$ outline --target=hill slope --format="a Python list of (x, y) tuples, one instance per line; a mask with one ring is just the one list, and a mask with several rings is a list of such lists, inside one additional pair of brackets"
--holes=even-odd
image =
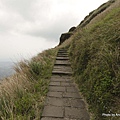
[(89, 112), (91, 112), (91, 120), (110, 120), (108, 119), (116, 120), (120, 120), (120, 58), (120, 0), (111, 0), (104, 4), (94, 11), (89, 14), (73, 31), (69, 31), (70, 38), (64, 36), (68, 34), (66, 33), (63, 35), (63, 40), (57, 48), (47, 50), (39, 54), (35, 57), (30, 60), (32, 61), (21, 61), (15, 68), (16, 74), (2, 81), (0, 85), (0, 120), (27, 120), (40, 119), (43, 108), (43, 106), (48, 89), (49, 82), (52, 72), (53, 66), (57, 52), (59, 48), (64, 47), (68, 48), (72, 66), (74, 74), (73, 75), (74, 79), (87, 102), (89, 107)]
[(60, 47), (68, 47), (71, 59), (73, 69), (74, 73), (75, 82), (77, 83), (80, 90), (87, 101), (89, 105), (90, 110), (93, 114), (93, 117), (95, 120), (110, 119), (107, 115), (112, 114), (116, 116), (117, 117), (113, 117), (114, 120), (117, 119), (116, 120), (120, 119), (115, 113), (119, 114), (120, 112), (120, 105), (119, 107), (120, 101), (120, 1), (118, 0), (111, 0), (89, 14), (80, 24), (74, 32), (74, 35), (65, 41)]

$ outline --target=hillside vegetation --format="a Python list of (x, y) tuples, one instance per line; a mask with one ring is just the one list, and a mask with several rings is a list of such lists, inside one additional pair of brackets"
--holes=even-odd
[(44, 51), (36, 56), (37, 57), (32, 58), (31, 61), (25, 61), (27, 60), (22, 61), (15, 66), (15, 68), (16, 74), (2, 81), (0, 85), (0, 120), (40, 120), (41, 115), (45, 99), (48, 89), (49, 81), (52, 73), (52, 69), (57, 51), (57, 50), (50, 49), (45, 51)]
[[(72, 37), (64, 42), (62, 46), (67, 47), (69, 48), (69, 52), (74, 73), (73, 77), (78, 86), (80, 90), (80, 91), (86, 100), (89, 106), (89, 111), (93, 114), (91, 115), (91, 119), (96, 120), (118, 120), (120, 119), (120, 115), (119, 116), (114, 116), (117, 112), (117, 114), (120, 114), (120, 0), (115, 0), (117, 1), (109, 1), (108, 3), (104, 4), (98, 9), (91, 13), (90, 14), (87, 18), (87, 19), (91, 19), (86, 22), (86, 18), (80, 25), (78, 25), (77, 29)], [(92, 19), (91, 18), (92, 13), (97, 13)], [(111, 118), (104, 115), (107, 114), (111, 114)], [(104, 7), (108, 6), (102, 11), (99, 10)]]
[[(106, 3), (102, 5), (97, 9), (91, 12), (77, 27), (73, 32), (72, 30), (72, 36), (66, 37), (68, 39), (63, 41), (55, 48), (44, 51), (37, 56), (33, 58), (29, 61), (22, 61), (15, 66), (16, 74), (4, 80), (0, 83), (0, 120), (40, 120), (46, 95), (48, 91), (48, 87), (50, 78), (52, 73), (52, 70), (57, 52), (59, 48), (64, 48), (62, 47), (68, 48), (70, 58), (73, 71), (73, 77), (83, 97), (86, 101), (88, 105), (89, 112), (91, 113), (91, 120), (119, 120), (120, 118), (117, 114), (120, 114), (120, 0), (111, 0)], [(112, 115), (110, 116), (104, 116), (106, 115)]]

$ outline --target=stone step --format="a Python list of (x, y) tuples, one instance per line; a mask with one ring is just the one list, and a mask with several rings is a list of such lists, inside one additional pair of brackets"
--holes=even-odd
[(59, 49), (59, 51), (67, 51), (67, 49)]
[(68, 57), (68, 54), (57, 54), (57, 56), (62, 56), (60, 57), (64, 56), (62, 57)]
[(66, 51), (58, 51), (58, 53), (69, 53)]
[(56, 60), (69, 60), (69, 57), (56, 57)]
[(67, 73), (65, 72), (72, 73), (72, 70), (66, 71), (67, 70), (57, 69), (53, 69), (53, 71), (59, 71), (57, 72), (61, 71), (63, 73)]
[(70, 66), (54, 66), (53, 70), (57, 71), (55, 70), (65, 71), (66, 72), (67, 71), (72, 72), (72, 70)]
[(49, 92), (47, 93), (47, 97), (43, 111), (41, 120), (90, 120), (90, 118), (85, 106), (84, 102), (81, 97), (78, 90), (72, 80), (72, 68), (69, 66), (71, 65), (69, 61), (69, 56), (68, 58), (67, 50), (63, 49), (60, 49), (56, 58), (56, 61), (54, 65), (50, 82), (49, 87)]
[(56, 60), (55, 64), (53, 65), (61, 65), (70, 66), (71, 65), (69, 61), (62, 61)]
[(58, 54), (57, 57), (68, 57), (70, 56), (66, 55)]
[(66, 52), (58, 52), (58, 54), (67, 54), (68, 56), (68, 53)]
[(63, 51), (67, 52), (67, 50), (60, 50), (57, 52), (61, 51), (59, 52), (65, 52)]
[(57, 75), (72, 75), (72, 72), (64, 71), (59, 71), (55, 70), (57, 71), (52, 71), (52, 74)]
[(58, 51), (58, 53), (69, 53), (66, 51)]
[(57, 54), (57, 56), (68, 56), (68, 54)]
[(66, 52), (58, 52), (58, 54), (69, 54)]

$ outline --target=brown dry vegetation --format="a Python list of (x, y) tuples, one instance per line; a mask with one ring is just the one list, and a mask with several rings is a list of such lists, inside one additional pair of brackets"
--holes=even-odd
[(2, 81), (0, 85), (0, 120), (27, 120), (40, 119), (44, 102), (46, 94), (48, 89), (47, 89), (49, 81), (52, 71), (52, 69), (55, 57), (57, 50), (54, 50), (50, 49), (52, 50), (47, 50), (43, 52), (37, 56), (31, 59), (33, 60), (29, 61), (22, 61), (15, 66), (15, 68), (16, 74)]

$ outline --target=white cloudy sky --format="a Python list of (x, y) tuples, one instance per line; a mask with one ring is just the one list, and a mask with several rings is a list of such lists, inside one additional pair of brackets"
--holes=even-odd
[(58, 45), (60, 34), (68, 31), (70, 27), (75, 26), (77, 26), (80, 22), (87, 15), (93, 10), (100, 6), (100, 5), (109, 0), (0, 0), (0, 61), (11, 60), (18, 60), (22, 58), (27, 58), (40, 52), (45, 49), (51, 48), (57, 45)]

